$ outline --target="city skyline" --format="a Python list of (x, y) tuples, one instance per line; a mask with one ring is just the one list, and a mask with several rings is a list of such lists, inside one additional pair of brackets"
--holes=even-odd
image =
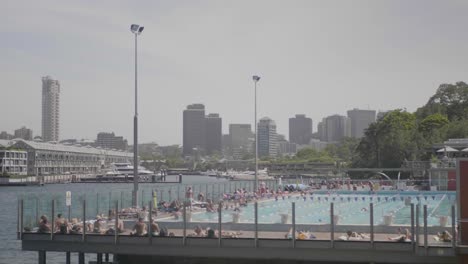
[(79, 3), (65, 4), (58, 1), (28, 2), (15, 1), (7, 3), (0, 13), (6, 23), (1, 23), (0, 30), (9, 39), (0, 44), (2, 78), (7, 89), (2, 89), (2, 96), (13, 100), (5, 100), (0, 107), (1, 112), (16, 108), (20, 99), (25, 111), (16, 111), (3, 118), (0, 130), (11, 131), (25, 125), (35, 131), (41, 131), (41, 93), (38, 82), (41, 76), (50, 75), (59, 80), (64, 88), (61, 92), (60, 138), (93, 138), (98, 131), (112, 131), (128, 139), (132, 139), (133, 94), (133, 40), (128, 33), (128, 25), (133, 22), (144, 24), (146, 28), (140, 42), (140, 142), (157, 141), (160, 145), (182, 144), (182, 123), (180, 112), (189, 103), (201, 102), (220, 113), (224, 120), (223, 134), (227, 133), (227, 123), (253, 123), (253, 91), (251, 76), (256, 73), (263, 78), (258, 84), (258, 116), (269, 116), (277, 122), (278, 133), (288, 135), (288, 118), (298, 113), (305, 114), (317, 123), (324, 117), (334, 114), (345, 114), (347, 110), (355, 108), (381, 110), (405, 108), (411, 111), (424, 104), (442, 83), (452, 83), (465, 80), (468, 69), (458, 58), (468, 55), (463, 45), (468, 37), (459, 33), (468, 20), (465, 15), (468, 4), (463, 2), (412, 1), (366, 2), (366, 8), (356, 9), (356, 3), (317, 3), (297, 1), (294, 5), (268, 1), (230, 3), (226, 6), (207, 2), (148, 3), (145, 9), (123, 3), (112, 5), (97, 2), (92, 10)]

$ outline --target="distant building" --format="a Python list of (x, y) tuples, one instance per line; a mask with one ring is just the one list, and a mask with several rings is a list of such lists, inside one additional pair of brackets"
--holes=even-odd
[(379, 111), (377, 114), (377, 120), (380, 120), (385, 117), (386, 114), (390, 112), (391, 111)]
[(349, 117), (337, 115), (333, 115), (325, 118), (325, 122), (326, 140), (324, 141), (331, 142), (337, 142), (342, 140), (343, 138), (352, 136), (351, 135), (351, 122)]
[(105, 132), (101, 132), (97, 134), (96, 146), (99, 147), (106, 149), (108, 149), (127, 150), (128, 146), (127, 140), (126, 140), (121, 136), (115, 136), (114, 132), (110, 133)]
[(257, 132), (258, 132), (258, 153), (259, 157), (264, 157), (266, 156), (273, 157), (277, 156), (277, 146), (278, 144), (277, 140), (276, 123), (268, 117), (265, 117), (259, 120)]
[(0, 139), (6, 140), (10, 140), (13, 139), (14, 136), (10, 134), (5, 131), (2, 131), (0, 134)]
[(33, 132), (32, 130), (27, 128), (23, 126), (23, 127), (14, 131), (14, 138), (20, 138), (26, 140), (32, 140), (33, 138)]
[(327, 142), (322, 141), (317, 139), (311, 139), (308, 145), (302, 145), (298, 146), (298, 150), (305, 148), (312, 148), (318, 151), (324, 150), (329, 143)]
[(206, 134), (206, 154), (210, 155), (216, 152), (221, 153), (222, 147), (222, 120), (219, 116), (219, 114), (210, 114), (205, 117), (206, 130), (205, 128)]
[(186, 156), (191, 155), (196, 148), (198, 153), (205, 151), (206, 145), (206, 135), (205, 112), (205, 106), (202, 104), (193, 104), (187, 106), (187, 109), (183, 111), (183, 155)]
[(304, 114), (299, 114), (292, 118), (289, 118), (289, 140), (291, 143), (302, 144), (308, 144), (312, 136), (312, 120), (311, 118), (307, 118)]
[(234, 159), (240, 159), (244, 156), (248, 154), (252, 154), (254, 150), (253, 146), (254, 138), (254, 134), (252, 133), (251, 124), (229, 124), (229, 131), (231, 147), (233, 153)]
[(56, 80), (52, 79), (50, 76), (42, 77), (42, 138), (44, 142), (53, 141), (59, 142), (60, 124), (60, 83)]
[(358, 138), (360, 138), (364, 136), (364, 131), (368, 128), (370, 124), (375, 122), (376, 120), (376, 111), (374, 110), (366, 110), (355, 109), (347, 111), (347, 114), (351, 121), (351, 137)]
[(297, 145), (298, 144), (289, 142), (286, 140), (284, 135), (279, 135), (278, 133), (277, 138), (277, 155), (280, 156), (292, 156), (296, 154), (297, 152)]
[(318, 139), (322, 141), (326, 141), (327, 139), (326, 123), (326, 119), (324, 118), (319, 122), (317, 126), (317, 133)]

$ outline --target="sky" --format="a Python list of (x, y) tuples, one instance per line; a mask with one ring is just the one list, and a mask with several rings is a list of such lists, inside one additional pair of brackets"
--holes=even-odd
[(432, 1), (428, 0), (396, 1), (293, 1), (258, 0), (212, 1), (193, 0), (181, 1), (106, 1), (2, 0), (0, 15), (0, 130), (11, 132), (22, 126), (32, 128), (36, 136), (41, 133), (41, 77), (49, 75), (61, 82), (60, 139), (95, 139), (98, 132), (114, 132), (133, 142), (134, 88), (134, 38), (129, 29), (133, 23), (146, 27), (138, 39), (138, 54), (139, 132), (140, 142), (156, 142), (161, 145), (182, 144), (182, 111), (191, 103), (204, 103), (207, 113), (219, 113), (223, 120), (223, 132), (227, 133), (229, 123), (254, 123), (254, 92), (252, 74), (261, 76), (258, 86), (258, 118), (267, 116), (276, 121), (278, 132), (288, 136), (288, 119), (296, 114), (305, 114), (313, 119), (315, 133), (318, 122), (324, 117), (335, 114), (346, 115), (346, 111), (354, 108), (379, 110), (402, 109), (413, 111), (425, 104), (440, 84), (468, 80), (468, 33), (468, 1)]

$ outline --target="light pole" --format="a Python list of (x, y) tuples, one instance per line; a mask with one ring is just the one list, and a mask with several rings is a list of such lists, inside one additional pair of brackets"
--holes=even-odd
[(139, 180), (138, 169), (139, 165), (138, 158), (138, 123), (137, 92), (137, 38), (143, 31), (144, 27), (136, 24), (132, 24), (130, 28), (135, 37), (135, 104), (134, 127), (134, 169), (133, 173), (134, 189), (132, 194), (133, 196), (133, 206), (137, 208), (138, 202), (138, 184)]
[(254, 91), (255, 95), (254, 96), (255, 100), (254, 107), (255, 108), (254, 113), (255, 116), (254, 121), (255, 121), (254, 125), (255, 129), (254, 128), (255, 134), (255, 169), (254, 188), (254, 192), (256, 192), (258, 187), (258, 142), (257, 123), (257, 83), (260, 79), (260, 77), (256, 75), (255, 74), (252, 78), (254, 82), (254, 87), (255, 87)]

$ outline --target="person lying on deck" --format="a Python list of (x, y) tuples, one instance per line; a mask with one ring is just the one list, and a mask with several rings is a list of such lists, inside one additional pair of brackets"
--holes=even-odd
[(409, 230), (409, 229), (406, 228), (404, 234), (399, 234), (398, 236), (394, 237), (388, 237), (388, 240), (395, 242), (411, 242), (411, 234)]

